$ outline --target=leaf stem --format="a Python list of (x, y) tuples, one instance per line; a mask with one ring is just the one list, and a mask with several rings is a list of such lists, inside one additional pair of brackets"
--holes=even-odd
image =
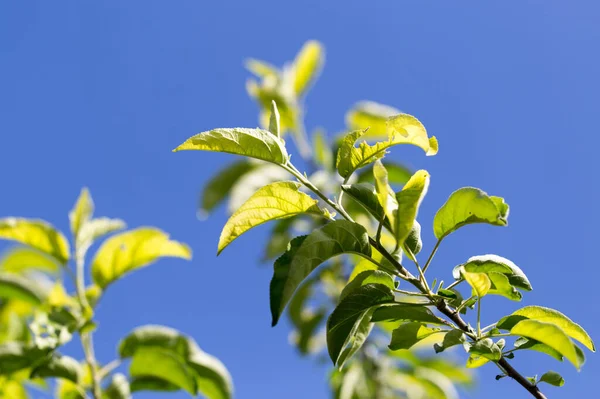
[(448, 289), (448, 290), (452, 288), (453, 288), (465, 280), (461, 278), (462, 279), (457, 280), (451, 284), (447, 287), (444, 287), (444, 289)]
[(477, 337), (480, 338), (481, 336), (481, 322), (480, 324), (481, 316), (481, 297), (478, 296), (477, 303)]
[(426, 272), (430, 265), (444, 237), (443, 237), (439, 239), (438, 240), (435, 245), (426, 262), (423, 268), (423, 274)]

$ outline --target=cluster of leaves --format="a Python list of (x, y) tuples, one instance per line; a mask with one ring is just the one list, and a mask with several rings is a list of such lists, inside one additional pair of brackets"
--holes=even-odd
[[(272, 237), (267, 246), (266, 259), (284, 253), (275, 261), (270, 290), (270, 308), (275, 326), (287, 306), (295, 332), (295, 341), (302, 353), (318, 351), (324, 340), (331, 360), (337, 367), (330, 378), (336, 398), (456, 398), (453, 383), (469, 382), (469, 376), (442, 358), (422, 358), (409, 351), (432, 343), (437, 354), (458, 345), (467, 352), (466, 368), (475, 368), (491, 362), (500, 368), (499, 378), (510, 376), (536, 397), (543, 398), (538, 382), (561, 386), (564, 381), (556, 372), (547, 372), (540, 378), (524, 378), (507, 362), (520, 350), (536, 350), (559, 360), (567, 359), (579, 370), (585, 358), (575, 340), (594, 352), (594, 344), (585, 330), (558, 311), (538, 306), (526, 306), (483, 329), (480, 324), (482, 298), (493, 294), (518, 302), (532, 287), (522, 270), (509, 260), (496, 255), (475, 256), (453, 269), (451, 284), (425, 276), (441, 243), (449, 235), (470, 224), (483, 223), (494, 226), (506, 226), (510, 208), (503, 199), (470, 186), (454, 191), (435, 215), (432, 229), (437, 241), (423, 264), (417, 259), (423, 248), (418, 212), (431, 178), (425, 169), (413, 173), (401, 165), (382, 161), (390, 148), (403, 144), (417, 146), (429, 156), (437, 154), (438, 142), (415, 117), (376, 103), (360, 103), (347, 114), (348, 133), (329, 145), (323, 133), (314, 133), (311, 147), (301, 122), (303, 89), (313, 80), (323, 62), (321, 46), (309, 41), (291, 66), (280, 70), (260, 61), (251, 61), (248, 68), (262, 79), (261, 85), (250, 80), (248, 92), (260, 102), (262, 128), (220, 128), (194, 135), (175, 149), (225, 152), (249, 158), (226, 168), (208, 183), (200, 206), (208, 212), (229, 195), (232, 213), (221, 234), (218, 246), (219, 253), (243, 233), (266, 222), (275, 221)], [(309, 171), (303, 173), (293, 164), (283, 137), (290, 130)], [(473, 327), (462, 319), (469, 309), (477, 307)], [(404, 266), (403, 259), (415, 264), (413, 274)], [(325, 321), (325, 339), (317, 332)]]
[[(0, 238), (21, 244), (6, 252), (0, 261), (0, 398), (27, 399), (28, 392), (27, 386), (48, 390), (48, 379), (56, 379), (55, 395), (56, 399), (130, 399), (133, 392), (144, 390), (165, 391), (185, 390), (193, 395), (201, 394), (208, 399), (227, 399), (232, 397), (231, 377), (219, 360), (201, 350), (193, 339), (167, 327), (150, 325), (137, 328), (120, 342), (116, 360), (104, 365), (98, 363), (94, 355), (92, 335), (97, 326), (94, 317), (95, 308), (110, 285), (129, 273), (149, 265), (161, 257), (191, 258), (191, 251), (186, 245), (170, 239), (167, 234), (156, 228), (142, 227), (122, 232), (126, 226), (122, 220), (102, 217), (93, 218), (94, 204), (88, 190), (84, 189), (69, 215), (72, 239), (71, 245), (65, 235), (47, 222), (40, 220), (9, 217), (0, 220)], [(81, 361), (61, 353), (61, 348), (78, 334), (86, 359)], [(90, 266), (92, 281), (86, 286), (85, 277), (87, 252), (94, 243), (111, 234), (97, 249)], [(72, 277), (76, 292), (70, 294), (63, 282), (63, 277)], [(129, 362), (128, 376), (118, 371), (123, 362)]]

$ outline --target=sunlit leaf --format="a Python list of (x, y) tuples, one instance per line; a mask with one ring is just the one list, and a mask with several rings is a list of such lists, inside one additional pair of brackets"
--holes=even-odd
[(485, 338), (476, 342), (470, 347), (469, 352), (472, 355), (476, 356), (483, 357), (490, 360), (495, 361), (499, 360), (502, 356), (502, 351), (500, 347), (489, 338)]
[(358, 288), (352, 292), (341, 301), (330, 316), (327, 322), (327, 343), (329, 355), (334, 364), (338, 364), (339, 358), (342, 351), (350, 343), (362, 322), (363, 318), (370, 317), (373, 307), (383, 304), (393, 302), (394, 298), (393, 292), (388, 286), (380, 284), (368, 284)]
[(25, 369), (44, 359), (44, 357), (50, 352), (47, 350), (37, 348), (21, 342), (8, 342), (0, 344), (0, 375), (5, 375), (13, 373), (19, 370)]
[(368, 129), (366, 136), (369, 138), (387, 138), (387, 131), (386, 126), (388, 118), (401, 113), (398, 109), (385, 105), (370, 101), (363, 101), (354, 105), (352, 109), (347, 112), (346, 117), (346, 124), (349, 130)]
[(0, 239), (12, 240), (29, 246), (52, 256), (63, 264), (67, 262), (69, 258), (69, 245), (67, 239), (51, 225), (45, 221), (10, 217), (0, 219)]
[(198, 348), (194, 341), (190, 345), (190, 352), (187, 358), (187, 363), (195, 372), (198, 383), (198, 391), (207, 399), (230, 399), (233, 395), (233, 384), (230, 374), (220, 360), (215, 357), (204, 352)]
[(466, 366), (466, 368), (470, 369), (474, 368), (478, 368), (486, 364), (490, 361), (488, 358), (482, 356), (472, 355), (467, 359)]
[(396, 199), (398, 205), (394, 228), (397, 241), (402, 245), (404, 244), (414, 226), (421, 202), (426, 194), (429, 185), (430, 177), (429, 173), (423, 169), (416, 172), (404, 186), (402, 190), (396, 194)]
[(125, 228), (126, 226), (125, 222), (119, 219), (114, 219), (103, 217), (90, 220), (87, 223), (83, 224), (76, 239), (77, 247), (77, 251), (79, 256), (86, 253), (90, 246), (97, 240), (107, 235)]
[(410, 251), (413, 255), (417, 255), (421, 250), (423, 245), (421, 237), (421, 225), (415, 220), (413, 225), (404, 243), (406, 249)]
[(368, 183), (356, 183), (358, 184), (346, 185), (342, 185), (342, 190), (351, 198), (363, 207), (367, 211), (378, 221), (383, 221), (383, 225), (390, 231), (392, 230), (389, 219), (385, 215), (384, 210), (378, 199), (375, 187)]
[(279, 166), (269, 163), (257, 161), (261, 163), (242, 175), (233, 185), (229, 193), (229, 200), (227, 206), (227, 211), (232, 214), (238, 210), (248, 199), (264, 186), (279, 181), (286, 181), (290, 179), (290, 174)]
[(330, 146), (328, 142), (324, 131), (320, 130), (316, 130), (313, 135), (314, 157), (316, 162), (321, 166), (327, 170), (329, 170), (334, 166), (333, 161), (333, 154)]
[(436, 238), (441, 239), (464, 225), (475, 223), (485, 223), (500, 226), (506, 226), (509, 210), (509, 208), (502, 198), (490, 196), (486, 193), (479, 189), (471, 187), (465, 187), (454, 192), (436, 214), (434, 220), (434, 231)]
[(434, 334), (442, 332), (439, 328), (431, 328), (422, 323), (416, 322), (410, 322), (408, 323), (402, 324), (392, 332), (392, 336), (389, 348), (393, 351), (403, 349), (409, 349), (420, 341)]
[(277, 324), (279, 317), (295, 291), (305, 278), (318, 266), (330, 258), (343, 253), (354, 253), (368, 258), (371, 254), (371, 248), (367, 232), (364, 227), (358, 224), (343, 220), (336, 220), (314, 231), (308, 236), (298, 237), (291, 241), (289, 249), (275, 262), (273, 278), (270, 287), (270, 295), (271, 311), (273, 318), (273, 325)]
[(95, 283), (102, 288), (104, 288), (127, 273), (150, 264), (161, 257), (177, 257), (185, 259), (191, 259), (191, 251), (186, 245), (176, 241), (170, 240), (167, 234), (156, 228), (143, 227), (115, 235), (104, 242), (97, 252), (92, 263), (92, 276)]
[(251, 72), (257, 76), (263, 78), (267, 77), (276, 76), (279, 74), (279, 70), (274, 66), (263, 61), (258, 60), (254, 59), (249, 59), (245, 61), (245, 67)]
[(563, 377), (558, 373), (553, 371), (549, 371), (545, 373), (540, 377), (539, 382), (544, 382), (554, 386), (560, 387), (564, 385), (565, 381)]
[(69, 214), (70, 226), (74, 237), (77, 237), (82, 226), (90, 220), (93, 215), (94, 211), (94, 203), (88, 189), (83, 187), (74, 207)]
[(463, 332), (459, 330), (452, 330), (445, 334), (441, 345), (439, 344), (434, 344), (434, 349), (437, 354), (447, 349), (457, 345), (461, 345), (466, 342), (466, 338)]
[(79, 363), (74, 359), (68, 356), (54, 354), (48, 361), (44, 362), (37, 366), (31, 371), (30, 378), (61, 378), (69, 380), (75, 383), (79, 383), (83, 375), (83, 371)]
[[(382, 162), (388, 172), (388, 180), (391, 185), (404, 185), (411, 177), (413, 173), (410, 169), (403, 165), (387, 161), (382, 159)], [(374, 183), (372, 171), (367, 168), (365, 168), (358, 173), (357, 174), (357, 183)]]
[(423, 125), (415, 117), (405, 114), (401, 114), (387, 120), (387, 126), (388, 140), (371, 145), (365, 142), (361, 142), (358, 147), (355, 147), (355, 142), (366, 133), (361, 130), (354, 131), (350, 133), (343, 139), (338, 152), (336, 166), (339, 174), (344, 178), (348, 178), (354, 171), (363, 167), (383, 157), (388, 149), (393, 146), (401, 144), (411, 144), (420, 147), (425, 151), (427, 155), (436, 155), (438, 146), (435, 137), (429, 138)]
[(395, 289), (393, 277), (389, 274), (383, 271), (375, 270), (368, 270), (363, 272), (362, 272), (353, 278), (344, 288), (341, 293), (339, 299), (340, 301), (360, 287), (369, 284), (381, 284), (386, 286), (391, 289)]
[[(8, 399), (28, 399), (29, 397), (27, 391), (25, 387), (21, 382), (13, 380), (8, 380), (4, 381), (0, 381), (0, 397)], [(62, 399), (61, 397), (57, 399)]]
[(573, 344), (565, 332), (561, 328), (554, 324), (531, 319), (524, 319), (515, 324), (510, 330), (511, 334), (533, 339), (547, 345), (560, 353), (566, 358), (578, 369), (582, 365)]
[(284, 144), (280, 139), (268, 131), (260, 129), (234, 128), (230, 129), (216, 129), (198, 134), (190, 138), (173, 150), (175, 152), (185, 150), (191, 150), (212, 151), (230, 153), (259, 159), (278, 164), (286, 164), (288, 156)]
[(469, 258), (467, 262), (461, 265), (456, 266), (453, 271), (453, 276), (456, 280), (461, 278), (459, 270), (462, 265), (467, 272), (473, 272), (488, 273), (493, 272), (500, 273), (506, 276), (511, 285), (523, 290), (530, 291), (532, 288), (530, 283), (523, 271), (511, 261), (496, 255), (482, 255)]
[(419, 322), (433, 324), (445, 324), (443, 320), (434, 315), (427, 307), (419, 305), (401, 304), (395, 304), (393, 305), (379, 307), (374, 313), (371, 319), (372, 322), (389, 321), (406, 321)]
[(0, 262), (0, 270), (11, 273), (21, 274), (25, 272), (33, 270), (45, 272), (53, 274), (58, 272), (60, 269), (60, 265), (56, 259), (44, 253), (30, 247), (22, 247), (18, 247), (12, 248), (5, 252)]
[(542, 322), (554, 324), (572, 338), (580, 342), (590, 350), (594, 352), (595, 348), (594, 344), (591, 338), (582, 327), (560, 312), (556, 310), (539, 306), (526, 306), (499, 320), (497, 324), (497, 328), (506, 330), (510, 330), (519, 322), (526, 319), (536, 320)]
[(270, 117), (269, 128), (268, 130), (277, 137), (280, 138), (281, 136), (281, 130), (280, 115), (275, 101), (273, 100), (271, 103), (271, 110)]
[(0, 298), (11, 299), (17, 299), (35, 305), (39, 305), (44, 301), (47, 296), (47, 292), (35, 281), (12, 273), (0, 273)]
[(471, 286), (478, 297), (480, 298), (486, 295), (490, 289), (492, 284), (490, 279), (486, 273), (469, 272), (463, 269), (460, 269), (460, 274), (465, 280)]
[(549, 346), (535, 340), (530, 339), (521, 337), (515, 341), (515, 348), (519, 350), (523, 350), (527, 349), (537, 351), (541, 353), (544, 353), (554, 358), (559, 361), (563, 361), (563, 356), (558, 352)]
[(103, 394), (106, 397), (103, 399), (132, 399), (131, 391), (129, 383), (127, 379), (122, 373), (117, 373), (113, 375), (109, 384), (104, 391)]
[(133, 356), (136, 351), (144, 347), (154, 347), (156, 346), (171, 350), (185, 357), (189, 351), (187, 340), (182, 336), (180, 332), (169, 327), (157, 325), (145, 325), (136, 328), (122, 340), (119, 345), (119, 357), (126, 358)]
[(294, 92), (298, 95), (302, 95), (310, 86), (318, 76), (323, 65), (325, 56), (323, 46), (317, 41), (312, 40), (307, 42), (306, 42), (295, 58), (294, 63)]
[(318, 206), (318, 202), (314, 199), (299, 190), (300, 184), (296, 182), (275, 182), (260, 189), (252, 196), (230, 217), (222, 231), (218, 246), (218, 253), (243, 233), (256, 226), (272, 220), (291, 217), (303, 213), (309, 213), (322, 214)]
[(209, 213), (226, 198), (235, 184), (247, 173), (259, 165), (256, 163), (248, 162), (248, 160), (239, 160), (228, 165), (210, 178), (203, 189), (200, 200), (200, 212), (205, 213)]
[(197, 384), (197, 380), (192, 369), (187, 365), (183, 359), (175, 354), (170, 350), (159, 347), (145, 347), (137, 350), (133, 356), (129, 370), (132, 377), (139, 378), (155, 377), (166, 381), (188, 392), (192, 395), (196, 395), (198, 389)]
[(130, 389), (132, 393), (143, 391), (173, 392), (181, 389), (179, 386), (164, 379), (156, 377), (150, 376), (145, 376), (141, 377), (132, 377), (130, 384)]

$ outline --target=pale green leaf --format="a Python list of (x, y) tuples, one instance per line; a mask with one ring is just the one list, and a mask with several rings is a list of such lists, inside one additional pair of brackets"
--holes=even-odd
[(325, 132), (319, 129), (314, 132), (313, 137), (314, 157), (316, 162), (321, 166), (327, 170), (330, 170), (334, 166), (333, 161), (333, 155), (332, 150), (328, 142), (326, 137)]
[(209, 213), (227, 197), (233, 187), (243, 176), (251, 171), (259, 165), (244, 159), (230, 164), (211, 177), (202, 190), (200, 201), (200, 211), (202, 214)]
[(69, 258), (69, 245), (67, 240), (62, 233), (58, 231), (51, 225), (45, 221), (21, 218), (8, 217), (0, 220), (0, 239), (12, 240), (24, 244), (54, 257), (61, 263), (65, 264)]
[(10, 249), (4, 253), (0, 262), (0, 270), (11, 273), (20, 274), (33, 270), (36, 270), (53, 274), (60, 271), (60, 265), (55, 258), (30, 247), (22, 247), (18, 246)]
[(445, 324), (443, 320), (434, 315), (427, 307), (421, 305), (401, 304), (396, 304), (392, 305), (384, 306), (378, 308), (374, 313), (371, 319), (372, 322), (389, 321), (404, 321), (419, 322), (433, 324)]
[(171, 351), (161, 347), (144, 347), (137, 350), (133, 356), (130, 367), (130, 375), (135, 378), (140, 378), (155, 377), (166, 381), (176, 386), (189, 392), (192, 396), (196, 395), (198, 389), (197, 384), (197, 380), (192, 369), (188, 366), (182, 358)]
[(227, 211), (232, 214), (236, 211), (253, 195), (260, 189), (265, 186), (274, 182), (289, 180), (291, 174), (277, 165), (260, 161), (256, 161), (258, 165), (242, 175), (233, 185), (229, 193), (229, 200), (227, 206)]
[(119, 357), (126, 358), (133, 356), (137, 350), (146, 347), (160, 347), (170, 350), (183, 356), (187, 356), (189, 350), (189, 346), (185, 337), (178, 331), (169, 327), (158, 325), (145, 325), (136, 328), (119, 343)]
[[(0, 388), (0, 398), (11, 399), (28, 399), (29, 397), (27, 393), (26, 387), (20, 381), (10, 380), (1, 381)], [(57, 399), (62, 399), (61, 397)]]
[(263, 160), (277, 164), (286, 164), (288, 156), (283, 141), (268, 131), (261, 129), (233, 128), (231, 129), (216, 129), (198, 134), (190, 138), (173, 150), (175, 152), (185, 150), (191, 150), (212, 151), (230, 153)]
[(339, 174), (344, 178), (348, 178), (354, 171), (363, 167), (383, 157), (388, 149), (393, 146), (401, 144), (411, 144), (420, 147), (425, 151), (427, 155), (436, 155), (438, 146), (435, 137), (429, 138), (423, 125), (415, 117), (405, 114), (401, 114), (388, 119), (387, 126), (388, 140), (371, 145), (363, 141), (355, 148), (356, 141), (364, 135), (365, 131), (358, 130), (350, 133), (343, 139), (338, 152), (336, 166)]
[(71, 231), (74, 237), (77, 237), (82, 226), (86, 223), (92, 218), (94, 211), (94, 203), (88, 189), (83, 187), (74, 207), (69, 214), (69, 216)]
[(308, 236), (298, 237), (291, 241), (289, 249), (275, 262), (273, 278), (270, 287), (270, 295), (271, 311), (273, 318), (273, 325), (276, 324), (283, 310), (302, 281), (319, 265), (332, 257), (345, 253), (352, 253), (367, 257), (371, 256), (371, 248), (367, 231), (361, 225), (344, 220), (336, 220), (314, 231)]
[(377, 160), (373, 167), (373, 173), (375, 181), (376, 196), (387, 218), (394, 227), (395, 223), (398, 207), (398, 203), (394, 192), (388, 182), (388, 176), (387, 171), (379, 159)]
[(77, 383), (81, 381), (83, 374), (82, 368), (78, 361), (68, 356), (54, 354), (48, 360), (33, 368), (30, 375), (30, 378), (61, 378)]
[(363, 101), (354, 105), (346, 114), (346, 124), (349, 130), (363, 130), (368, 128), (366, 135), (369, 138), (387, 138), (387, 119), (401, 113), (398, 109), (385, 105), (370, 101)]
[(453, 276), (456, 280), (461, 278), (459, 270), (462, 265), (467, 272), (479, 272), (483, 273), (496, 272), (506, 275), (511, 285), (523, 290), (530, 291), (532, 288), (530, 283), (523, 271), (511, 261), (505, 258), (495, 255), (482, 255), (469, 258), (466, 263), (456, 266), (453, 271)]
[(117, 373), (112, 376), (111, 381), (104, 391), (103, 393), (104, 397), (103, 399), (132, 399), (131, 391), (129, 383), (127, 379), (122, 373)]
[(314, 199), (299, 190), (300, 184), (296, 182), (275, 182), (260, 189), (245, 202), (228, 220), (223, 229), (219, 240), (218, 249), (218, 254), (234, 240), (248, 230), (271, 220), (286, 218), (305, 213), (309, 213), (322, 214), (318, 206), (318, 202)]
[(491, 286), (487, 294), (500, 295), (514, 301), (521, 301), (522, 295), (510, 282), (508, 277), (504, 274), (496, 272), (488, 272), (486, 273), (489, 278), (491, 282)]
[(483, 297), (487, 294), (491, 287), (491, 281), (487, 274), (483, 273), (469, 272), (463, 269), (460, 269), (460, 274), (465, 280), (473, 289), (473, 290), (479, 298)]
[(302, 95), (317, 78), (323, 65), (325, 56), (323, 46), (317, 41), (312, 40), (307, 42), (306, 42), (294, 60), (294, 92), (298, 95)]
[(560, 387), (564, 385), (565, 381), (563, 377), (558, 373), (553, 371), (549, 371), (545, 373), (540, 377), (539, 382), (544, 382), (554, 386)]
[(466, 366), (466, 368), (470, 369), (474, 368), (478, 368), (486, 364), (490, 361), (488, 358), (482, 356), (472, 355), (467, 359)]
[(420, 205), (427, 191), (429, 185), (430, 177), (429, 173), (423, 169), (416, 172), (404, 186), (402, 190), (396, 194), (396, 198), (398, 206), (395, 219), (395, 227), (394, 227), (396, 239), (402, 246), (405, 242), (414, 226)]
[(434, 344), (434, 349), (437, 354), (447, 349), (457, 345), (462, 345), (466, 342), (466, 338), (464, 333), (460, 330), (452, 330), (445, 334), (441, 345), (437, 344)]
[(76, 239), (78, 256), (81, 256), (86, 253), (90, 246), (97, 240), (107, 235), (124, 229), (126, 226), (125, 222), (119, 219), (114, 219), (103, 217), (90, 220), (81, 226)]
[(258, 60), (254, 59), (249, 59), (245, 61), (245, 67), (251, 72), (257, 76), (262, 78), (269, 77), (276, 77), (280, 73), (278, 69), (274, 66), (263, 61)]
[(181, 389), (179, 386), (159, 377), (147, 376), (141, 377), (132, 377), (130, 384), (130, 389), (132, 393), (142, 391), (172, 392), (177, 391)]
[(537, 341), (522, 337), (515, 341), (514, 345), (516, 349), (521, 350), (527, 350), (527, 349), (536, 351), (542, 353), (544, 353), (554, 358), (559, 361), (563, 361), (563, 356), (558, 352), (547, 345)]
[(421, 225), (415, 220), (413, 225), (404, 243), (405, 248), (410, 251), (413, 255), (417, 255), (421, 250), (423, 246), (421, 236)]
[(582, 364), (573, 344), (565, 332), (560, 328), (557, 325), (532, 319), (524, 319), (515, 324), (510, 330), (511, 334), (533, 339), (547, 345), (561, 354), (570, 361), (579, 370)]
[(504, 203), (503, 198), (489, 196), (481, 190), (473, 187), (465, 187), (454, 192), (436, 214), (434, 220), (434, 233), (437, 239), (441, 239), (464, 225), (475, 223), (485, 223), (500, 226), (506, 226), (509, 210), (508, 204)]
[(35, 305), (40, 305), (47, 297), (47, 291), (42, 288), (42, 286), (35, 281), (16, 274), (0, 272), (0, 298), (9, 299), (17, 299)]
[(219, 359), (200, 350), (192, 339), (190, 346), (190, 352), (187, 359), (188, 364), (195, 372), (198, 383), (197, 383), (199, 392), (207, 399), (230, 399), (233, 395), (233, 385), (231, 377), (227, 369)]
[(502, 318), (497, 324), (497, 328), (507, 330), (511, 330), (520, 320), (530, 319), (553, 324), (560, 328), (570, 337), (580, 342), (590, 350), (594, 352), (595, 348), (594, 344), (591, 338), (582, 327), (560, 312), (556, 310), (539, 306), (526, 306), (514, 312), (510, 315)]
[(269, 131), (276, 136), (276, 137), (281, 138), (281, 130), (280, 115), (275, 100), (272, 100), (271, 105), (271, 109), (269, 127)]
[[(410, 169), (403, 165), (383, 160), (382, 162), (388, 172), (388, 180), (391, 185), (404, 185), (411, 177), (413, 173)], [(364, 182), (373, 183), (374, 181), (372, 171), (365, 167), (361, 172), (357, 174), (357, 183), (366, 183)]]
[(476, 342), (470, 347), (469, 352), (472, 356), (483, 357), (489, 360), (495, 361), (499, 360), (502, 356), (502, 350), (493, 340), (489, 338), (485, 338)]
[(444, 332), (438, 328), (431, 328), (422, 323), (416, 322), (410, 322), (401, 325), (392, 332), (392, 336), (389, 348), (393, 351), (403, 349), (409, 349), (420, 341), (434, 334)]
[(98, 250), (92, 263), (92, 276), (95, 283), (102, 288), (104, 288), (127, 273), (150, 264), (161, 257), (176, 257), (186, 259), (191, 259), (191, 250), (184, 244), (170, 239), (167, 234), (156, 228), (143, 227), (118, 234), (106, 240)]
[[(372, 313), (372, 308), (386, 303), (390, 303), (394, 301), (394, 297), (392, 289), (386, 285), (378, 284), (367, 284), (358, 288), (352, 292), (341, 301), (330, 316), (327, 322), (327, 344), (330, 357), (334, 364), (338, 364), (339, 359), (343, 349), (350, 345), (355, 334), (361, 325), (363, 318), (370, 317)], [(364, 326), (361, 330), (361, 334), (365, 333)], [(360, 339), (364, 342), (361, 336)]]

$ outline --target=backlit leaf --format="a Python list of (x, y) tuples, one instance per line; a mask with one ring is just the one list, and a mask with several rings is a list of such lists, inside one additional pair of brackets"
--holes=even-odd
[(591, 338), (582, 327), (560, 312), (556, 310), (539, 306), (526, 306), (512, 313), (511, 315), (503, 317), (497, 324), (497, 328), (507, 330), (511, 330), (520, 320), (530, 319), (553, 324), (560, 328), (570, 337), (580, 342), (590, 350), (594, 352), (595, 348), (594, 344)]
[(40, 305), (44, 301), (47, 296), (47, 292), (37, 283), (33, 280), (11, 273), (0, 273), (0, 298), (9, 299), (17, 299), (35, 305)]
[(437, 354), (447, 349), (457, 345), (461, 345), (466, 342), (466, 338), (463, 332), (459, 330), (452, 330), (445, 334), (444, 338), (441, 345), (439, 344), (434, 344), (434, 349)]
[(523, 271), (511, 261), (505, 258), (495, 255), (482, 255), (469, 258), (466, 263), (456, 266), (453, 271), (453, 276), (456, 280), (461, 278), (459, 270), (462, 265), (467, 272), (479, 272), (483, 273), (496, 272), (506, 275), (511, 285), (523, 290), (530, 291), (532, 288), (530, 283)]
[(94, 203), (88, 189), (83, 187), (74, 207), (69, 214), (70, 226), (74, 237), (77, 237), (80, 230), (82, 226), (90, 220), (93, 214), (94, 210)]
[(443, 238), (464, 225), (475, 223), (485, 223), (500, 226), (506, 226), (509, 209), (508, 205), (499, 197), (488, 196), (486, 193), (479, 189), (471, 187), (465, 187), (454, 192), (436, 214), (434, 220), (434, 233), (437, 239)]
[(83, 371), (78, 361), (68, 356), (63, 356), (55, 354), (49, 359), (31, 370), (30, 378), (60, 378), (69, 380), (75, 383), (79, 383), (83, 375)]
[(226, 198), (235, 184), (247, 173), (259, 165), (256, 163), (248, 162), (248, 160), (241, 160), (230, 164), (211, 177), (204, 187), (200, 199), (200, 212), (205, 213), (209, 213)]
[[(391, 185), (403, 185), (409, 180), (413, 173), (410, 169), (403, 165), (383, 160), (382, 162), (388, 172), (388, 180)], [(372, 171), (365, 167), (361, 172), (357, 174), (357, 183), (374, 183)]]
[(387, 119), (401, 113), (398, 109), (385, 105), (370, 101), (363, 101), (354, 105), (352, 109), (346, 114), (346, 124), (349, 130), (363, 130), (368, 128), (366, 136), (369, 138), (387, 138)]
[(423, 169), (416, 172), (404, 186), (402, 190), (396, 194), (396, 198), (398, 206), (397, 213), (395, 220), (396, 224), (394, 228), (397, 241), (402, 245), (410, 234), (415, 222), (421, 202), (426, 194), (429, 185), (430, 177), (429, 173)]
[(440, 329), (427, 327), (425, 324), (417, 322), (410, 322), (401, 325), (392, 332), (392, 336), (389, 348), (393, 351), (403, 349), (409, 349), (420, 341), (434, 334), (443, 332)]
[(487, 274), (483, 273), (479, 273), (469, 272), (463, 269), (460, 269), (460, 273), (465, 280), (473, 289), (473, 290), (479, 298), (483, 297), (487, 294), (491, 287), (491, 281)]
[(559, 374), (553, 371), (549, 371), (545, 373), (540, 377), (539, 382), (544, 382), (554, 386), (560, 387), (564, 385), (565, 381), (563, 377)]
[(104, 242), (98, 250), (92, 263), (92, 276), (95, 283), (102, 288), (104, 288), (127, 273), (150, 264), (161, 257), (176, 257), (186, 259), (191, 259), (191, 251), (186, 245), (176, 241), (170, 240), (167, 234), (156, 228), (142, 227), (115, 235)]
[(389, 274), (383, 271), (375, 270), (367, 270), (362, 272), (353, 278), (344, 288), (341, 293), (339, 299), (340, 301), (360, 287), (369, 284), (381, 284), (386, 286), (391, 289), (395, 289), (393, 277)]
[(385, 214), (393, 227), (395, 224), (396, 216), (398, 208), (398, 203), (394, 191), (389, 185), (387, 171), (381, 162), (378, 159), (373, 166), (373, 172), (375, 180), (376, 195), (380, 204), (383, 209)]
[(170, 350), (159, 347), (145, 347), (137, 350), (133, 356), (130, 367), (130, 375), (135, 378), (140, 378), (155, 377), (166, 381), (180, 388), (185, 390), (194, 396), (197, 392), (197, 380), (192, 369), (187, 365), (183, 359), (175, 354)]
[(307, 42), (306, 42), (294, 60), (294, 90), (297, 95), (303, 94), (310, 86), (318, 76), (323, 65), (324, 61), (324, 50), (322, 44), (316, 41), (312, 40)]
[(51, 225), (45, 221), (29, 219), (9, 217), (0, 219), (0, 239), (12, 240), (29, 246), (52, 256), (62, 263), (66, 263), (69, 258), (69, 245), (67, 239)]
[(230, 399), (233, 395), (233, 386), (230, 374), (220, 360), (213, 356), (201, 351), (194, 342), (190, 347), (190, 353), (187, 359), (188, 364), (195, 372), (198, 383), (198, 391), (207, 399)]
[(314, 231), (308, 236), (298, 237), (291, 241), (289, 249), (275, 262), (273, 278), (270, 287), (270, 295), (271, 311), (273, 318), (273, 325), (277, 324), (280, 315), (298, 287), (307, 276), (319, 265), (332, 257), (345, 253), (352, 253), (367, 257), (371, 256), (371, 248), (367, 231), (361, 225), (344, 220), (336, 220)]
[(472, 355), (476, 356), (483, 357), (490, 360), (495, 361), (499, 360), (502, 356), (502, 351), (500, 347), (489, 338), (485, 338), (476, 342), (470, 347), (469, 352)]
[(408, 321), (435, 324), (444, 324), (444, 321), (433, 314), (427, 307), (419, 305), (401, 304), (395, 304), (393, 305), (383, 306), (378, 308), (374, 313), (371, 319), (372, 322), (389, 321)]
[(102, 394), (106, 397), (103, 399), (132, 399), (131, 391), (129, 383), (127, 379), (124, 375), (120, 373), (115, 373), (112, 377), (110, 384), (106, 388)]
[(30, 247), (22, 247), (18, 247), (12, 248), (5, 252), (0, 262), (0, 270), (11, 273), (20, 274), (32, 270), (36, 270), (53, 274), (60, 270), (60, 266), (56, 259)]
[(261, 129), (234, 128), (230, 129), (216, 129), (198, 134), (190, 138), (173, 150), (175, 152), (185, 150), (191, 150), (212, 151), (230, 153), (258, 159), (278, 164), (286, 164), (288, 156), (284, 144), (280, 139), (268, 131)]
[(97, 240), (107, 235), (125, 228), (126, 226), (125, 222), (119, 219), (114, 219), (103, 217), (90, 220), (87, 223), (83, 224), (76, 239), (78, 256), (81, 256), (86, 253), (90, 246)]
[(377, 196), (375, 187), (368, 183), (356, 183), (358, 184), (346, 185), (342, 185), (342, 190), (351, 198), (363, 207), (367, 211), (378, 221), (383, 221), (383, 225), (391, 232), (391, 226), (389, 220), (385, 215), (384, 210), (379, 201)]
[(541, 353), (544, 353), (554, 358), (559, 361), (563, 361), (563, 356), (558, 352), (547, 345), (537, 341), (522, 337), (515, 341), (515, 348), (519, 350), (525, 350), (527, 349), (537, 351)]
[(218, 247), (218, 254), (235, 239), (248, 230), (271, 220), (286, 218), (305, 213), (310, 213), (321, 214), (317, 201), (299, 190), (300, 184), (296, 182), (275, 182), (260, 189), (253, 195), (230, 217), (222, 231)]

